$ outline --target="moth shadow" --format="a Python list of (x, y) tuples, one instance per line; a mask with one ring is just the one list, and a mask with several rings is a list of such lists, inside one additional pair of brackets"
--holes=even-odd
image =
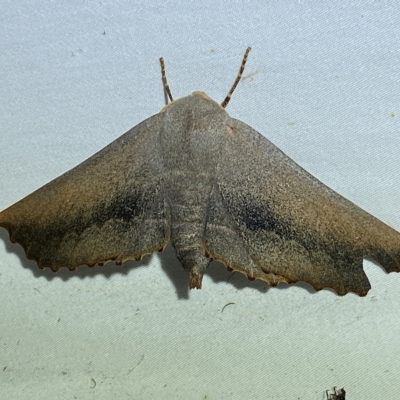
[(316, 290), (309, 284), (305, 282), (300, 282), (288, 284), (286, 283), (281, 283), (276, 286), (271, 286), (267, 283), (263, 281), (258, 279), (254, 280), (249, 280), (245, 275), (241, 273), (236, 271), (232, 272), (228, 271), (225, 266), (221, 262), (213, 261), (210, 265), (208, 271), (208, 275), (212, 278), (214, 282), (219, 283), (223, 283), (230, 284), (234, 286), (237, 290), (241, 290), (247, 288), (251, 288), (259, 291), (260, 292), (265, 293), (271, 290), (284, 290), (292, 286), (299, 287), (305, 290), (311, 294), (316, 293)]
[[(246, 288), (251, 288), (263, 293), (264, 293), (273, 288), (265, 282), (258, 280), (251, 281), (243, 274), (239, 272), (230, 272), (221, 262), (213, 261), (209, 266), (205, 275), (210, 277), (214, 283), (232, 285), (238, 290), (242, 290)], [(164, 251), (158, 254), (162, 268), (175, 287), (178, 299), (189, 299), (190, 295), (190, 290), (188, 286), (188, 278), (187, 274), (176, 257), (173, 247), (169, 244)], [(304, 282), (300, 282), (290, 285), (300, 287), (306, 290), (310, 293), (316, 293), (312, 286)], [(281, 290), (290, 287), (286, 284), (280, 284), (273, 289)]]
[[(67, 281), (73, 277), (77, 277), (81, 279), (100, 275), (109, 278), (116, 274), (127, 275), (130, 271), (149, 266), (153, 255), (147, 255), (140, 261), (129, 260), (120, 265), (110, 262), (102, 266), (95, 265), (94, 267), (82, 266), (78, 267), (75, 271), (71, 271), (66, 268), (60, 268), (59, 272), (54, 272), (48, 268), (43, 269), (39, 269), (36, 262), (27, 258), (22, 246), (9, 240), (8, 232), (4, 229), (0, 229), (0, 238), (5, 244), (6, 252), (15, 254), (23, 267), (30, 270), (35, 277), (44, 277), (50, 281), (57, 278)], [(155, 254), (159, 259), (162, 269), (175, 287), (178, 299), (189, 299), (190, 290), (188, 286), (188, 278), (187, 274), (176, 257), (173, 247), (169, 244), (162, 252)], [(246, 288), (251, 288), (263, 293), (273, 288), (266, 283), (260, 280), (251, 281), (244, 275), (238, 272), (229, 272), (221, 262), (213, 261), (207, 270), (206, 275), (210, 277), (214, 283), (219, 284), (223, 283), (232, 285), (238, 290), (242, 290)], [(316, 292), (311, 285), (304, 282), (299, 282), (292, 285), (305, 289), (310, 293)], [(280, 284), (274, 288), (279, 290), (286, 289), (290, 285), (284, 284)]]

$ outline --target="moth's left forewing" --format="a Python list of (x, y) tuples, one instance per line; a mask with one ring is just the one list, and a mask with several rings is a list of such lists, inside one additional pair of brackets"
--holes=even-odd
[(55, 271), (62, 267), (67, 267), (72, 270), (82, 264), (92, 265), (113, 260), (120, 263), (127, 259), (140, 259), (143, 255), (163, 248), (169, 239), (169, 223), (163, 197), (162, 179), (157, 170), (157, 153), (158, 133), (162, 126), (161, 115), (157, 114), (138, 125), (90, 158), (0, 213), (0, 225), (9, 231), (11, 240), (22, 245), (28, 258), (36, 260), (40, 268), (49, 267)]

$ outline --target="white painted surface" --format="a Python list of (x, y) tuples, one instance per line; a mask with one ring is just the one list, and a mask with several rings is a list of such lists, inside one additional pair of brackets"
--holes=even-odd
[[(0, 29), (0, 210), (4, 208), (81, 162), (133, 126), (161, 109), (164, 101), (157, 58), (164, 56), (170, 85), (175, 98), (202, 89), (221, 102), (232, 83), (247, 45), (253, 46), (243, 80), (226, 111), (260, 131), (295, 160), (329, 186), (400, 231), (400, 125), (400, 10), (395, 2), (369, 1), (301, 2), (177, 1), (155, 2), (103, 1), (37, 2), (33, 1), (3, 2)], [(241, 275), (227, 273), (222, 265), (214, 264), (203, 281), (203, 290), (187, 292), (187, 277), (170, 248), (139, 263), (129, 262), (120, 267), (110, 265), (90, 270), (84, 266), (75, 273), (40, 271), (34, 262), (26, 260), (20, 246), (10, 244), (6, 230), (0, 229), (0, 397), (10, 399), (276, 399), (322, 400), (324, 391), (334, 386), (345, 387), (348, 399), (398, 398), (400, 361), (400, 274), (387, 275), (370, 261), (363, 262), (373, 288), (364, 299), (351, 294), (340, 298), (328, 289), (317, 293), (304, 284), (268, 288), (263, 282), (249, 282)]]

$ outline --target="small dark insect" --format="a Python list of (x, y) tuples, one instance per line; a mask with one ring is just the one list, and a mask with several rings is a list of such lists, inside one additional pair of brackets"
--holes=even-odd
[(212, 259), (219, 261), (231, 271), (240, 271), (251, 280), (260, 279), (274, 286), (281, 282), (307, 281), (317, 290), (330, 286), (340, 295), (352, 292), (364, 297), (371, 286), (363, 270), (363, 256), (372, 257), (388, 272), (400, 271), (400, 234), (323, 184), (304, 170), (264, 137), (245, 123), (230, 117), (224, 109), (241, 78), (250, 48), (247, 48), (238, 76), (224, 101), (220, 105), (202, 92), (197, 91), (183, 98), (174, 100), (166, 80), (164, 62), (160, 59), (165, 93), (170, 102), (157, 114), (144, 121), (84, 162), (0, 213), (0, 225), (9, 231), (11, 241), (22, 244), (28, 258), (35, 260), (40, 268), (48, 267), (55, 271), (62, 267), (74, 270), (80, 265), (92, 266), (112, 261), (119, 265), (127, 259), (141, 260), (145, 255), (164, 248), (171, 243), (181, 264), (188, 273), (190, 288), (201, 288), (203, 276)]
[(346, 392), (344, 389), (344, 388), (337, 390), (336, 391), (336, 387), (334, 387), (333, 390), (333, 392), (329, 393), (328, 394), (329, 390), (326, 391), (326, 396), (327, 400), (346, 400), (345, 398)]

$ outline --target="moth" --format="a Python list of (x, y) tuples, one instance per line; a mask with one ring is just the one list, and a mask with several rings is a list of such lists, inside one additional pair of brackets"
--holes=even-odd
[(400, 270), (400, 234), (323, 184), (303, 169), (263, 136), (245, 123), (230, 117), (225, 110), (233, 92), (241, 78), (250, 48), (247, 48), (235, 82), (225, 99), (220, 105), (200, 90), (178, 100), (173, 99), (166, 79), (164, 61), (160, 59), (164, 90), (169, 100), (159, 113), (143, 121), (87, 160), (0, 213), (0, 225), (9, 231), (11, 241), (22, 244), (28, 258), (35, 260), (40, 268), (50, 268), (54, 271), (67, 266), (72, 272), (80, 265), (92, 266), (112, 261), (119, 265), (129, 259), (140, 260), (144, 255), (163, 250), (170, 241), (177, 257), (188, 274), (190, 288), (201, 288), (203, 276), (211, 260), (222, 262), (229, 271), (240, 271), (251, 280), (260, 279), (273, 286), (281, 282), (306, 281), (317, 290), (330, 287), (340, 295), (352, 292), (364, 297), (371, 286), (363, 270), (363, 256), (371, 257), (388, 272)]

